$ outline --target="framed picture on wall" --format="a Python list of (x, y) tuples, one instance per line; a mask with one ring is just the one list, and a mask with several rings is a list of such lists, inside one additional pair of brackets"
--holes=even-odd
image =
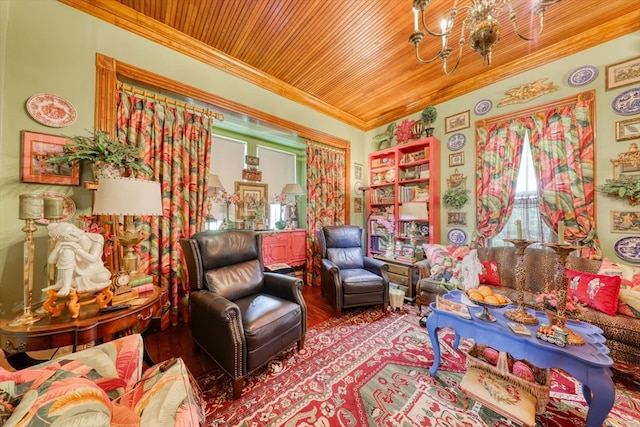
[[(237, 181), (235, 183), (235, 192), (240, 200), (236, 208), (237, 208), (236, 218), (254, 218), (258, 205), (268, 205), (268, 184)], [(268, 208), (265, 213), (265, 215), (268, 211)]]
[(354, 163), (354, 175), (355, 179), (359, 180), (363, 178), (363, 168), (362, 164), (356, 163)]
[(635, 233), (640, 234), (640, 211), (611, 211), (611, 233)]
[(64, 137), (26, 131), (22, 131), (22, 159), (21, 163), (22, 177), (22, 182), (29, 183), (52, 184), (59, 185), (76, 186), (80, 184), (80, 162), (64, 164), (53, 164), (48, 162), (48, 159), (62, 153), (65, 145), (71, 143)]
[(447, 212), (447, 225), (454, 226), (466, 226), (467, 224), (467, 213), (465, 212)]
[(616, 88), (634, 84), (640, 82), (640, 56), (621, 62), (607, 66), (605, 74), (606, 78), (605, 82), (606, 86), (606, 90), (610, 90)]
[(465, 111), (445, 118), (445, 133), (449, 133), (458, 130), (468, 128), (470, 127), (470, 110)]
[(640, 138), (640, 117), (630, 119), (618, 121), (616, 123), (616, 141), (622, 141)]
[(449, 155), (449, 166), (451, 167), (460, 166), (464, 165), (464, 152), (457, 152)]
[(354, 213), (362, 213), (363, 209), (363, 198), (361, 197), (355, 197), (354, 200)]

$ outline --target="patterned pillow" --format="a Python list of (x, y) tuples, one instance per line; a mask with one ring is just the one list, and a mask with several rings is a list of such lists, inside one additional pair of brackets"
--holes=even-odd
[(582, 303), (594, 309), (613, 316), (616, 314), (618, 307), (618, 300), (620, 292), (621, 280), (620, 276), (610, 276), (593, 274), (566, 269), (566, 273), (569, 280), (569, 284), (568, 297), (576, 297)]
[(479, 280), (481, 284), (487, 284), (497, 286), (501, 286), (501, 281), (497, 261), (493, 260), (489, 261), (480, 261), (483, 266), (483, 272), (479, 276)]
[(429, 262), (431, 278), (438, 280), (442, 279), (449, 280), (453, 273), (453, 269), (456, 263), (444, 245), (430, 244), (425, 244), (423, 247), (425, 257)]
[(0, 383), (0, 426), (3, 426), (12, 414), (20, 402), (22, 397), (16, 395), (15, 386), (15, 381), (4, 381)]

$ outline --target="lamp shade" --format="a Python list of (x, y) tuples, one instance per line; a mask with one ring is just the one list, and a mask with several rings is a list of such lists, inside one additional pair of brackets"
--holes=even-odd
[(98, 185), (95, 195), (93, 215), (129, 215), (133, 216), (140, 215), (161, 216), (163, 213), (162, 205), (161, 188), (160, 183), (152, 181), (129, 178), (101, 178)]
[(209, 175), (208, 184), (209, 188), (216, 190), (217, 189), (224, 189), (224, 188), (217, 174), (211, 174)]
[(286, 184), (282, 191), (283, 194), (290, 195), (301, 195), (305, 194), (304, 190), (302, 188), (299, 184), (295, 183), (289, 183), (291, 184)]
[(428, 219), (428, 210), (426, 202), (404, 202), (400, 207), (399, 219), (404, 220), (423, 220)]

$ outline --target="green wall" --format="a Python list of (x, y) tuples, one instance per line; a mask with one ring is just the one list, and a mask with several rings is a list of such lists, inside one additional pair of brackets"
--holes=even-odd
[[(628, 86), (605, 91), (605, 67), (640, 55), (640, 31), (617, 39), (504, 80), (444, 103), (437, 105), (438, 115), (435, 125), (434, 136), (441, 141), (441, 164), (443, 191), (446, 187), (446, 180), (457, 167), (449, 167), (449, 151), (446, 145), (448, 139), (453, 133), (445, 134), (444, 129), (445, 118), (467, 110), (471, 111), (471, 127), (460, 131), (466, 136), (466, 143), (462, 150), (465, 156), (465, 164), (457, 169), (467, 176), (467, 188), (471, 190), (473, 200), (475, 200), (475, 138), (474, 129), (475, 121), (516, 111), (564, 98), (577, 93), (589, 90), (596, 90), (596, 120), (595, 127), (596, 149), (596, 186), (604, 183), (606, 179), (614, 178), (611, 160), (617, 158), (619, 154), (628, 150), (632, 141), (640, 144), (640, 140), (615, 142), (615, 121), (625, 120), (639, 115), (625, 116), (616, 114), (611, 107), (613, 99), (622, 92), (635, 86)], [(615, 200), (596, 193), (597, 201), (597, 227), (603, 254), (612, 260), (622, 262), (615, 254), (613, 244), (624, 235), (610, 232), (610, 212), (617, 210), (639, 210), (621, 201)], [(533, 99), (525, 103), (509, 105), (497, 108), (499, 101), (507, 96), (505, 91), (543, 78), (559, 86), (559, 90)], [(599, 71), (597, 78), (589, 84), (579, 87), (571, 87), (567, 82), (568, 77), (573, 70), (584, 65), (596, 66)], [(470, 238), (474, 229), (475, 204), (469, 202), (463, 210), (467, 212), (468, 225), (462, 228)], [(493, 103), (493, 108), (486, 114), (479, 116), (474, 113), (474, 107), (479, 100), (490, 99)], [(446, 209), (442, 209), (441, 228), (441, 240), (446, 243), (447, 232), (451, 228), (446, 225)], [(367, 140), (371, 141), (371, 137), (385, 130), (386, 125), (367, 133)], [(494, 55), (500, 55), (500, 44), (494, 49)], [(420, 113), (406, 117), (418, 120)], [(370, 142), (369, 149), (375, 149)], [(399, 125), (402, 119), (396, 121)]]
[[(23, 304), (23, 282), (22, 261), (24, 234), (21, 230), (24, 223), (18, 219), (18, 194), (52, 191), (65, 193), (76, 202), (79, 213), (88, 214), (90, 206), (90, 194), (81, 187), (50, 186), (21, 183), (19, 169), (21, 148), (20, 131), (24, 130), (57, 135), (84, 135), (94, 127), (95, 81), (95, 53), (101, 53), (127, 63), (199, 88), (220, 96), (299, 124), (350, 141), (353, 159), (357, 162), (365, 157), (365, 133), (357, 129), (173, 51), (142, 38), (53, 0), (1, 0), (0, 5), (0, 187), (0, 300), (0, 314), (21, 311)], [(50, 128), (33, 121), (25, 110), (25, 102), (30, 96), (43, 92), (61, 96), (71, 102), (78, 111), (77, 121), (67, 128)], [(41, 301), (45, 279), (42, 272), (46, 261), (46, 227), (40, 227), (36, 233), (36, 253), (34, 301)], [(362, 219), (361, 214), (354, 214), (351, 221), (357, 223)], [(83, 171), (83, 179), (90, 179), (90, 171)]]

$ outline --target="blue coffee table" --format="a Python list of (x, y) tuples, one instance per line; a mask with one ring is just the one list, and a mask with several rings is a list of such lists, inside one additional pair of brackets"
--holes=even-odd
[[(586, 427), (601, 427), (613, 405), (615, 398), (615, 389), (610, 368), (613, 364), (601, 330), (590, 324), (569, 320), (566, 325), (585, 339), (585, 344), (577, 346), (569, 345), (561, 347), (539, 340), (535, 336), (538, 326), (532, 325), (523, 325), (531, 331), (531, 336), (517, 335), (506, 324), (511, 321), (504, 316), (504, 311), (514, 306), (497, 309), (490, 309), (491, 313), (498, 321), (488, 322), (478, 319), (475, 315), (481, 311), (481, 307), (469, 307), (472, 319), (468, 320), (450, 312), (436, 309), (436, 302), (429, 304), (432, 311), (427, 320), (427, 327), (434, 353), (434, 362), (430, 370), (432, 376), (436, 375), (440, 362), (440, 347), (437, 332), (441, 328), (452, 328), (455, 333), (454, 348), (458, 348), (460, 337), (472, 338), (477, 343), (489, 345), (497, 350), (507, 352), (517, 359), (524, 359), (541, 368), (558, 368), (564, 370), (582, 383), (583, 395), (589, 407), (586, 420)], [(444, 298), (461, 303), (462, 291), (449, 291)], [(530, 311), (543, 323), (547, 322), (545, 313)]]

